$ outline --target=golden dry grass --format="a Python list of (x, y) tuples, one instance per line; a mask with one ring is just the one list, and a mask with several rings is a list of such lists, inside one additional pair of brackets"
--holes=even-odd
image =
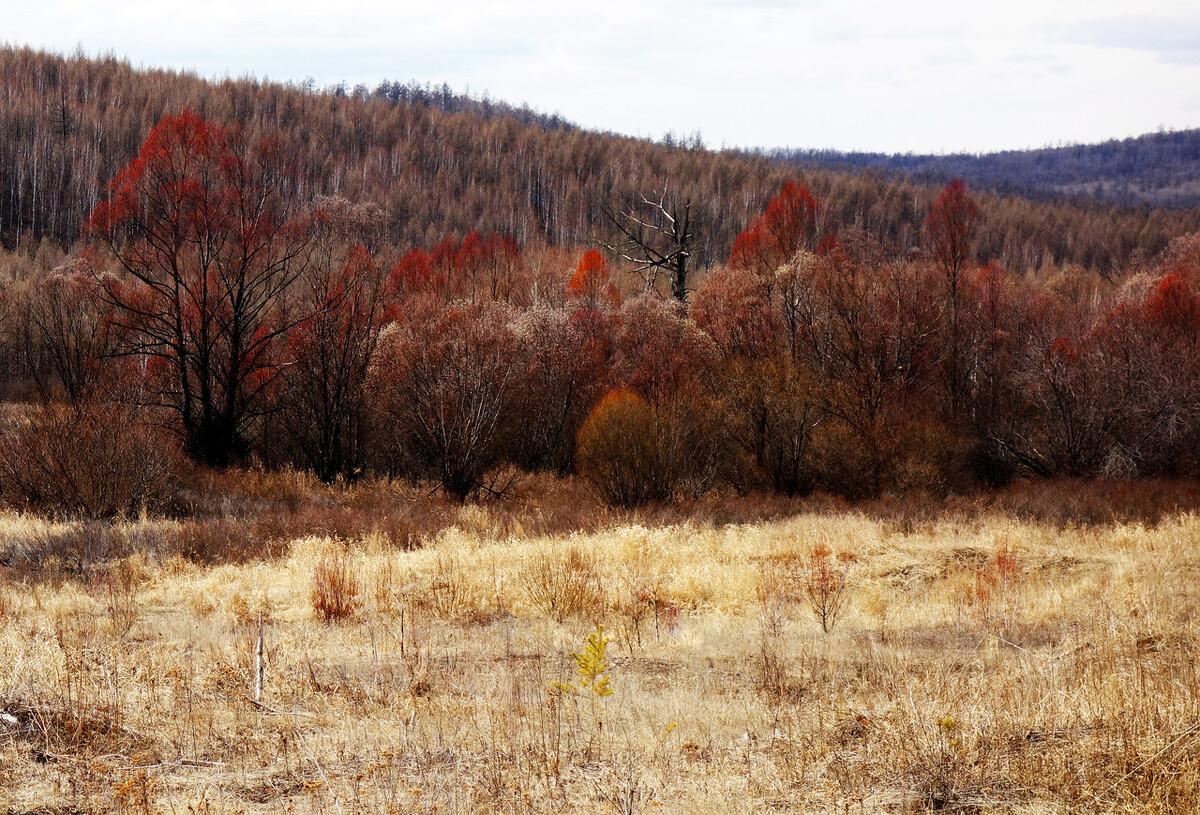
[[(935, 810), (1013, 812), (1190, 812), (1200, 808), (1200, 669), (1196, 664), (1200, 518), (1181, 514), (1157, 523), (1060, 528), (989, 513), (900, 523), (849, 513), (809, 514), (749, 526), (621, 526), (590, 534), (498, 538), (487, 508), (468, 507), (452, 526), (414, 551), (399, 551), (378, 534), (347, 542), (311, 537), (292, 541), (284, 559), (204, 568), (175, 557), (157, 564), (137, 555), (87, 577), (11, 578), (0, 596), (0, 812), (329, 813), (380, 812), (877, 812)], [(806, 602), (803, 572), (813, 546), (852, 553), (850, 603), (831, 634), (823, 634)], [(361, 589), (350, 620), (325, 624), (312, 609), (314, 567), (333, 556), (345, 557)], [(607, 631), (610, 697), (580, 687), (574, 657), (597, 622)], [(257, 621), (266, 619), (266, 684), (261, 707), (252, 702)], [(41, 523), (9, 516), (4, 526)]]

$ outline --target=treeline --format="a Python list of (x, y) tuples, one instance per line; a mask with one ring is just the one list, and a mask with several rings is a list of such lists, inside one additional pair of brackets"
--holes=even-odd
[(242, 133), (186, 111), (159, 122), (89, 215), (84, 246), (53, 271), (5, 288), (0, 318), (6, 358), (24, 365), (39, 401), (12, 414), (0, 440), (0, 492), (13, 505), (66, 514), (110, 515), (169, 505), (188, 468), (247, 463), (304, 468), (331, 482), (375, 474), (435, 483), (458, 499), (503, 490), (521, 471), (579, 472), (608, 502), (629, 505), (722, 489), (873, 495), (892, 490), (951, 491), (1023, 477), (1200, 475), (1200, 237), (1179, 238), (1151, 262), (1112, 281), (1069, 266), (1047, 276), (1017, 275), (975, 258), (990, 213), (957, 181), (945, 187), (921, 215), (920, 252), (900, 254), (866, 230), (835, 224), (820, 196), (789, 179), (737, 235), (726, 263), (665, 288), (630, 286), (635, 277), (594, 248), (577, 256), (542, 246), (527, 252), (510, 234), (473, 232), (413, 248), (390, 243), (387, 215), (377, 207), (306, 194), (303, 162), (277, 139), (247, 140)]
[[(23, 49), (0, 49), (0, 245), (30, 253), (43, 241), (72, 248), (111, 177), (130, 160), (157, 120), (186, 108), (236, 128), (251, 141), (270, 135), (301, 167), (293, 182), (302, 196), (334, 195), (381, 208), (387, 242), (400, 246), (432, 245), (447, 234), (503, 233), (526, 245), (585, 246), (606, 229), (605, 208), (631, 203), (647, 191), (668, 189), (675, 198), (691, 201), (700, 230), (695, 260), (704, 267), (724, 260), (739, 229), (795, 171), (784, 162), (735, 151), (708, 151), (694, 139), (661, 143), (581, 130), (551, 116), (451, 94), (449, 89), (387, 82), (374, 89), (337, 86), (323, 90), (245, 80), (212, 83), (185, 73), (137, 70), (116, 59), (67, 58)], [(1125, 270), (1160, 252), (1172, 238), (1200, 228), (1200, 213), (1121, 210), (1096, 204), (1037, 204), (1020, 198), (983, 196), (989, 216), (976, 237), (977, 254), (1015, 272), (1074, 264), (1106, 273)], [(806, 169), (805, 182), (822, 198), (828, 223), (865, 232), (893, 255), (919, 247), (922, 217), (937, 190), (887, 176)]]
[(781, 150), (770, 153), (798, 167), (850, 170), (877, 170), (909, 176), (923, 183), (944, 183), (957, 177), (983, 189), (1041, 199), (1055, 198), (1096, 199), (1126, 206), (1145, 205), (1180, 209), (1200, 206), (1200, 129), (1156, 133), (1100, 143), (997, 152), (988, 154), (959, 154), (937, 155), (846, 152), (831, 150)]

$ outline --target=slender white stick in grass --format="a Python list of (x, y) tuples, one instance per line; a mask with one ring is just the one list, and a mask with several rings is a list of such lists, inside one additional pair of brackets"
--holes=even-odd
[(256, 703), (261, 704), (261, 700), (264, 681), (265, 666), (264, 653), (264, 624), (261, 610), (258, 615), (258, 630), (255, 654), (255, 675), (254, 697)]

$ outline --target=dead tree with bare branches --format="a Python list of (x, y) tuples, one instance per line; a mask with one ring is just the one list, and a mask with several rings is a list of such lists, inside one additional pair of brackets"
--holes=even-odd
[(640, 202), (618, 213), (607, 207), (602, 208), (603, 214), (618, 232), (618, 240), (613, 243), (599, 241), (609, 250), (634, 266), (633, 272), (641, 276), (647, 291), (656, 290), (660, 275), (665, 275), (669, 279), (672, 297), (687, 306), (689, 265), (695, 246), (690, 200), (685, 200), (681, 208), (675, 200), (669, 200), (665, 186), (662, 192), (652, 191), (651, 196), (639, 195)]

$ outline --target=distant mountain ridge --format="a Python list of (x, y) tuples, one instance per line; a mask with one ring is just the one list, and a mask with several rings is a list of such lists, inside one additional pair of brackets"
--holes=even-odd
[(964, 153), (940, 155), (870, 153), (829, 150), (769, 150), (767, 154), (800, 167), (830, 169), (874, 169), (907, 176), (922, 183), (937, 183), (959, 176), (973, 186), (1001, 193), (1040, 199), (1061, 197), (1090, 198), (1127, 206), (1146, 205), (1176, 209), (1200, 206), (1200, 128), (1161, 132), (1097, 143), (975, 154)]

